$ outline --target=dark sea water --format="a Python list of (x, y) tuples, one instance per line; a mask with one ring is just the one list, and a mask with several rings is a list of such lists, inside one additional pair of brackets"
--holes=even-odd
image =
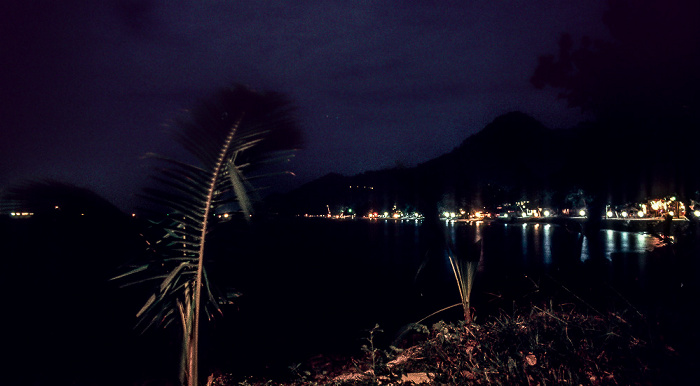
[[(211, 366), (252, 369), (261, 366), (277, 367), (302, 361), (317, 354), (358, 352), (368, 331), (378, 322), (383, 331), (383, 343), (390, 343), (402, 326), (419, 320), (435, 311), (460, 301), (456, 283), (448, 262), (448, 252), (481, 240), (483, 247), (479, 256), (469, 256), (480, 260), (471, 298), (477, 319), (505, 310), (512, 311), (514, 302), (521, 305), (551, 297), (559, 301), (570, 301), (583, 312), (588, 308), (604, 310), (626, 307), (644, 312), (653, 311), (659, 298), (683, 285), (684, 274), (655, 247), (662, 245), (658, 237), (643, 233), (602, 230), (597, 235), (585, 236), (553, 224), (509, 224), (481, 222), (428, 224), (412, 221), (337, 221), (321, 219), (298, 219), (252, 227), (228, 241), (230, 246), (213, 267), (217, 283), (235, 288), (243, 294), (237, 305), (225, 307), (225, 316), (217, 322), (208, 339), (216, 360), (212, 359)], [(457, 306), (426, 321), (431, 323), (441, 319), (459, 320), (463, 311)], [(231, 353), (224, 361), (218, 352)]]
[[(605, 230), (587, 237), (554, 224), (459, 223), (400, 221), (343, 221), (298, 218), (256, 223), (224, 229), (208, 245), (208, 272), (219, 293), (238, 291), (243, 295), (202, 328), (201, 374), (218, 370), (243, 374), (289, 374), (287, 367), (318, 355), (358, 355), (368, 331), (377, 323), (383, 331), (377, 342), (388, 347), (402, 327), (461, 300), (448, 261), (449, 252), (461, 254), (481, 239), (481, 249), (467, 257), (479, 261), (471, 298), (476, 321), (551, 297), (560, 302), (569, 302), (579, 311), (635, 309), (649, 316), (650, 323), (664, 323), (681, 335), (691, 328), (690, 305), (697, 303), (698, 256), (676, 253), (660, 247), (660, 240), (651, 234)], [(12, 359), (3, 363), (11, 384), (61, 385), (118, 385), (153, 380), (176, 379), (179, 348), (178, 328), (154, 329), (140, 336), (133, 328), (136, 313), (146, 299), (145, 292), (119, 288), (107, 279), (113, 277), (121, 260), (143, 247), (125, 242), (130, 237), (80, 218), (71, 224), (57, 223), (53, 217), (23, 222), (6, 222), (0, 240), (5, 247), (1, 289), (7, 295), (5, 325)], [(441, 319), (458, 321), (463, 314), (457, 306), (425, 321), (428, 325)]]

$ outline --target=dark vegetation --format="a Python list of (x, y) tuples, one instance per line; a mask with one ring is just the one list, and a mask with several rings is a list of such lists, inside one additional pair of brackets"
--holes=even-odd
[[(413, 337), (419, 342), (407, 348), (392, 347), (380, 350), (374, 346), (363, 346), (364, 355), (344, 362), (327, 363), (314, 369), (291, 367), (299, 378), (288, 381), (280, 381), (250, 378), (236, 381), (231, 375), (220, 374), (213, 377), (215, 385), (249, 384), (254, 385), (326, 385), (429, 384), (463, 385), (484, 384), (660, 384), (688, 381), (680, 377), (678, 355), (672, 347), (641, 339), (648, 337), (644, 332), (635, 330), (636, 326), (625, 319), (631, 316), (612, 313), (601, 315), (592, 315), (574, 310), (573, 304), (543, 306), (531, 305), (526, 309), (494, 316), (479, 324), (437, 322), (430, 326), (414, 325)], [(368, 340), (372, 343), (375, 334), (382, 330), (370, 330)]]

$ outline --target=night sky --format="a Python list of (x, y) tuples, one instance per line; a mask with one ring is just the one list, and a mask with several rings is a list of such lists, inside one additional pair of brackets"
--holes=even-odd
[(235, 83), (287, 94), (296, 104), (306, 144), (289, 167), (298, 177), (278, 182), (282, 188), (294, 187), (333, 171), (347, 175), (398, 165), (413, 166), (449, 151), (501, 114), (519, 109), (553, 128), (570, 127), (585, 118), (578, 109), (568, 108), (553, 89), (536, 90), (529, 82), (541, 54), (556, 53), (559, 37), (566, 31), (577, 39), (585, 35), (604, 38), (608, 35), (602, 19), (607, 4), (603, 1), (555, 0), (381, 2), (377, 1), (176, 1), (136, 0), (82, 1), (8, 1), (0, 5), (1, 74), (0, 189), (28, 178), (51, 178), (91, 189), (127, 211), (133, 207), (133, 195), (142, 189), (151, 170), (141, 156), (146, 153), (177, 154), (181, 148), (166, 131), (170, 121), (216, 89)]

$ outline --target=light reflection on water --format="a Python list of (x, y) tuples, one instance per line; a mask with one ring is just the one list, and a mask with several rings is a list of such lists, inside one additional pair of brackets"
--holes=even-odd
[[(607, 260), (612, 262), (614, 254), (640, 254), (640, 264), (646, 261), (642, 257), (645, 253), (653, 249), (657, 241), (655, 237), (645, 233), (610, 230), (602, 230), (600, 236), (601, 238), (600, 243), (604, 248), (600, 252)], [(580, 258), (582, 262), (587, 260), (597, 252), (592, 247), (588, 237), (582, 235), (583, 239)]]
[[(590, 237), (555, 224), (534, 223), (520, 224), (458, 222), (445, 225), (449, 236), (455, 236), (451, 243), (472, 243), (478, 240), (483, 240), (481, 259), (477, 268), (477, 281), (481, 290), (496, 293), (522, 287), (529, 290), (522, 277), (548, 278), (565, 283), (571, 290), (589, 291), (590, 282), (604, 286), (608, 285), (623, 293), (627, 298), (632, 299), (655, 285), (659, 281), (655, 271), (650, 270), (655, 260), (650, 252), (658, 245), (658, 239), (646, 233), (609, 230), (601, 230), (596, 237)], [(436, 280), (452, 285), (451, 273), (446, 265), (441, 276), (435, 276)], [(445, 293), (449, 295), (454, 288), (447, 288)], [(434, 287), (436, 283), (431, 281), (430, 286)]]
[(525, 253), (524, 254), (527, 258), (528, 245), (528, 241), (527, 224), (522, 224), (521, 229), (521, 241), (522, 249)]
[[(533, 248), (535, 256), (542, 256), (542, 259), (545, 265), (550, 265), (552, 262), (552, 224), (542, 224), (536, 223), (523, 228), (523, 232), (525, 232), (526, 228), (531, 228), (533, 235), (534, 244)], [(527, 252), (526, 244), (525, 244), (522, 249)], [(523, 237), (529, 237), (525, 233)]]
[(657, 238), (645, 233), (610, 230), (601, 230), (597, 237), (588, 237), (576, 232), (572, 232), (559, 225), (538, 223), (514, 224), (464, 222), (445, 224), (452, 237), (451, 243), (462, 241), (473, 242), (484, 239), (483, 259), (479, 265), (478, 271), (489, 276), (503, 272), (551, 272), (563, 269), (576, 270), (576, 264), (587, 264), (591, 261), (610, 263), (608, 275), (637, 275), (646, 272), (648, 253), (657, 245)]
[[(251, 299), (243, 304), (251, 318), (248, 328), (236, 329), (244, 332), (260, 327), (260, 334), (245, 334), (254, 337), (243, 352), (261, 348), (261, 336), (278, 346), (282, 338), (291, 340), (288, 345), (294, 353), (307, 344), (310, 336), (319, 335), (317, 345), (338, 346), (327, 337), (337, 336), (337, 331), (360, 331), (379, 323), (387, 331), (396, 330), (406, 323), (418, 320), (441, 308), (459, 301), (455, 280), (440, 245), (444, 241), (451, 241), (458, 250), (482, 239), (482, 251), (472, 299), (478, 307), (495, 309), (510, 304), (505, 299), (521, 299), (532, 293), (534, 283), (531, 278), (555, 286), (548, 276), (575, 292), (593, 298), (600, 293), (589, 291), (592, 285), (610, 285), (632, 301), (646, 301), (651, 288), (659, 288), (658, 260), (648, 253), (658, 242), (655, 238), (643, 233), (602, 230), (598, 237), (588, 238), (555, 224), (505, 224), (479, 221), (446, 223), (379, 221), (350, 221), (304, 220), (271, 227), (264, 235), (273, 235), (278, 242), (251, 243), (250, 258), (228, 259), (225, 277)], [(293, 315), (286, 330), (272, 328), (269, 323), (277, 323), (280, 314)], [(274, 350), (266, 349), (259, 355), (268, 355)], [(357, 338), (347, 345), (356, 348)], [(290, 337), (289, 330), (301, 332)], [(278, 336), (269, 332), (280, 331)]]
[[(587, 236), (567, 230), (559, 225), (534, 223), (512, 224), (489, 223), (481, 221), (458, 222), (447, 221), (443, 224), (448, 241), (454, 245), (462, 242), (473, 243), (483, 239), (489, 246), (485, 255), (488, 259), (494, 259), (498, 255), (507, 255), (511, 264), (517, 261), (524, 266), (541, 265), (548, 266), (560, 261), (574, 257), (577, 261), (585, 262), (596, 256), (612, 262), (616, 255), (638, 255), (640, 268), (644, 268), (646, 261), (644, 255), (658, 245), (658, 239), (646, 233), (609, 230), (601, 230), (597, 238), (592, 239)], [(394, 243), (398, 243), (401, 239), (405, 239), (407, 227), (413, 227), (410, 232), (413, 245), (420, 246), (421, 224), (412, 221), (398, 224), (391, 221), (383, 222), (382, 228), (383, 237), (390, 237)]]
[(581, 251), (581, 256), (580, 258), (582, 262), (584, 262), (590, 258), (589, 254), (590, 248), (589, 241), (587, 237), (583, 236)]
[(544, 232), (544, 259), (546, 264), (551, 264), (552, 259), (551, 258), (551, 253), (552, 255), (551, 248), (551, 238), (552, 228), (551, 224), (545, 224), (543, 234)]

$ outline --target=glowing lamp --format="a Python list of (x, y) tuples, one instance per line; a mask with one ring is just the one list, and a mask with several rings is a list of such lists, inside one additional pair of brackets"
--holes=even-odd
[(586, 213), (585, 210), (584, 211), (583, 209), (579, 211), (579, 215), (581, 216), (585, 216)]

